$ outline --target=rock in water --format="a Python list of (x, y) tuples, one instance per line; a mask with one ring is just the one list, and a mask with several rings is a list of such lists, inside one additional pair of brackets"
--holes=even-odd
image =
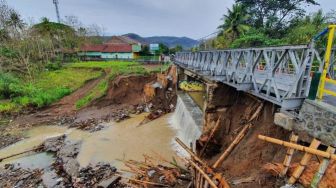
[(112, 188), (120, 181), (121, 177), (117, 176), (115, 176), (113, 177), (103, 181), (98, 184), (97, 188)]

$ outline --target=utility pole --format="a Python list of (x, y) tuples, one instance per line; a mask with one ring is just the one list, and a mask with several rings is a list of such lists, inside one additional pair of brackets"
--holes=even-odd
[(59, 6), (58, 8), (59, 3), (58, 0), (53, 0), (54, 6), (55, 4), (57, 19), (59, 24), (61, 22), (59, 10)]

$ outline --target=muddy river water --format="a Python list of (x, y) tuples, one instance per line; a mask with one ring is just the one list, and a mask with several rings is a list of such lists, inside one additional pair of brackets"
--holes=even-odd
[[(133, 117), (120, 123), (105, 123), (109, 126), (105, 129), (97, 132), (91, 133), (75, 129), (68, 129), (67, 127), (53, 126), (42, 126), (36, 127), (27, 132), (27, 138), (15, 144), (1, 150), (0, 151), (0, 158), (28, 150), (43, 143), (48, 138), (66, 134), (68, 135), (68, 139), (76, 141), (82, 141), (81, 149), (77, 159), (81, 166), (84, 167), (90, 164), (95, 164), (99, 162), (109, 162), (113, 166), (119, 168), (123, 167), (121, 160), (127, 160), (131, 159), (138, 160), (143, 160), (143, 155), (146, 154), (151, 155), (154, 151), (169, 160), (177, 154), (173, 148), (173, 140), (176, 135), (176, 132), (169, 123), (173, 114), (169, 114), (151, 122), (141, 126), (137, 126), (144, 118), (146, 114), (142, 114)], [(0, 165), (3, 165), (9, 163), (19, 164), (22, 168), (43, 168), (49, 166), (53, 159), (53, 155), (46, 153), (35, 154), (20, 156), (3, 161)]]

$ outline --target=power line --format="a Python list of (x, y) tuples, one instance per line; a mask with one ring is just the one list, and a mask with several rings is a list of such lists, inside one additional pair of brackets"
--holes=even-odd
[(212, 33), (200, 38), (199, 40), (198, 38), (198, 41), (202, 41), (207, 38), (213, 35), (220, 33), (222, 31), (216, 31)]

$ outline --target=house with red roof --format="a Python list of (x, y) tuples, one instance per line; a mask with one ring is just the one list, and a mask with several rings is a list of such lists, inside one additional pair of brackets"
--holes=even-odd
[(89, 44), (82, 46), (79, 53), (78, 53), (81, 58), (85, 60), (96, 60), (123, 59), (132, 59), (136, 58), (141, 50), (141, 44), (134, 40), (124, 36), (114, 36), (107, 42), (106, 43), (97, 45), (93, 44)]

